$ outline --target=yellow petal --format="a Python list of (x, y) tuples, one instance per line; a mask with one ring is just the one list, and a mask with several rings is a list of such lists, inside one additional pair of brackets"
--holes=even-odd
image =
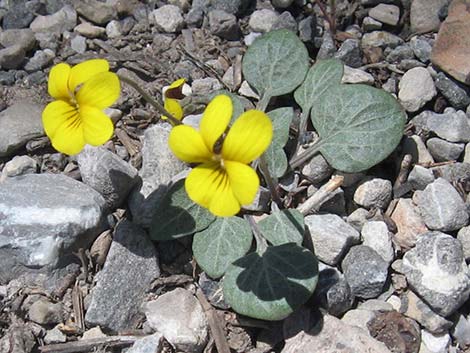
[[(181, 120), (183, 117), (183, 110), (181, 106), (178, 101), (179, 100), (168, 98), (166, 98), (164, 104), (164, 108), (176, 118), (176, 119)], [(162, 116), (162, 119), (164, 120), (168, 119), (164, 116)]]
[(107, 60), (101, 59), (92, 59), (83, 62), (72, 67), (68, 81), (69, 90), (73, 93), (77, 87), (79, 85), (85, 82), (95, 75), (99, 73), (105, 72), (109, 71), (109, 64)]
[(177, 80), (172, 83), (171, 84), (168, 88), (168, 89), (177, 88), (183, 86), (185, 82), (185, 79), (183, 78), (181, 78)]
[[(176, 156), (176, 157), (185, 162), (190, 163), (203, 163), (211, 160), (212, 154), (207, 148), (199, 132), (190, 126), (182, 125), (178, 125), (171, 130), (168, 142), (170, 148)], [(154, 152), (158, 154), (158, 151)]]
[(76, 99), (79, 105), (93, 106), (102, 110), (110, 106), (118, 99), (120, 92), (120, 83), (118, 77), (115, 73), (107, 72), (97, 74), (85, 82), (76, 94)]
[(214, 144), (225, 131), (231, 119), (233, 108), (231, 98), (226, 95), (217, 95), (208, 105), (203, 114), (200, 125), (200, 131), (208, 150), (213, 151)]
[(88, 106), (80, 106), (80, 116), (82, 121), (83, 127), (83, 134), (85, 142), (89, 144), (94, 146), (98, 146), (103, 144), (109, 140), (113, 136), (114, 127), (112, 122), (110, 118), (99, 109), (94, 107)]
[(248, 165), (237, 162), (225, 161), (224, 165), (229, 178), (233, 193), (240, 204), (245, 205), (251, 204), (254, 200), (259, 187), (259, 180), (258, 176), (254, 170)]
[(185, 181), (185, 187), (189, 197), (198, 204), (209, 209), (214, 215), (223, 217), (235, 215), (240, 209), (240, 205), (233, 193), (227, 173), (223, 169), (218, 162), (208, 162), (198, 166), (191, 171)]
[(62, 99), (66, 100), (70, 99), (70, 95), (68, 87), (68, 81), (71, 69), (69, 65), (65, 63), (61, 63), (56, 65), (50, 70), (48, 84), (48, 91), (51, 96), (56, 99)]
[(79, 153), (83, 148), (85, 144), (81, 120), (77, 110), (72, 106), (63, 101), (54, 101), (46, 106), (43, 112), (42, 117), (43, 125), (46, 133), (49, 137), (51, 139), (52, 145), (57, 151), (70, 155)]
[(224, 160), (235, 161), (247, 164), (260, 156), (267, 148), (271, 142), (273, 133), (271, 120), (266, 114), (258, 110), (251, 110), (242, 114), (235, 122), (228, 133), (223, 144), (222, 153)]

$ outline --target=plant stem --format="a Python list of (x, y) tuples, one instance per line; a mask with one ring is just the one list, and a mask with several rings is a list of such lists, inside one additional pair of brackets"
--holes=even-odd
[(268, 246), (266, 239), (264, 237), (259, 229), (259, 228), (252, 215), (244, 215), (244, 217), (248, 222), (249, 223), (255, 238), (256, 242), (256, 252), (260, 254), (261, 255), (265, 252)]
[(272, 200), (276, 203), (279, 208), (283, 208), (282, 202), (279, 195), (278, 191), (278, 187), (277, 178), (272, 177), (269, 171), (268, 165), (264, 154), (260, 156), (259, 161), (259, 167), (265, 179), (267, 184), (270, 191)]
[(270, 100), (272, 97), (270, 93), (269, 92), (265, 92), (261, 97), (256, 106), (256, 109), (265, 112)]
[(296, 156), (290, 161), (290, 165), (292, 169), (299, 167), (301, 165), (306, 162), (310, 159), (316, 154), (318, 153), (323, 143), (322, 139), (318, 139), (317, 141), (302, 153)]
[(133, 88), (149, 103), (161, 114), (168, 118), (171, 122), (174, 125), (178, 125), (183, 124), (170, 113), (157, 101), (140, 87), (136, 82), (126, 76), (118, 75), (121, 81), (125, 82), (127, 84)]

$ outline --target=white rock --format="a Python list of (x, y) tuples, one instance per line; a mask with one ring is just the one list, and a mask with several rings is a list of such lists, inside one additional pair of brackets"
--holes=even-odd
[(81, 54), (85, 53), (85, 52), (87, 48), (86, 42), (86, 38), (80, 35), (76, 35), (71, 41), (71, 48), (76, 52)]
[(372, 221), (364, 224), (361, 233), (363, 240), (363, 245), (367, 245), (376, 251), (384, 260), (390, 264), (394, 261), (394, 252), (392, 242), (392, 238), (387, 226), (385, 222), (377, 221)]
[(257, 32), (269, 32), (274, 24), (277, 20), (279, 16), (275, 11), (267, 9), (258, 10), (253, 12), (250, 17), (249, 22), (249, 26), (252, 31)]
[(448, 353), (448, 348), (451, 342), (451, 338), (448, 333), (440, 335), (433, 334), (428, 331), (423, 329), (421, 332), (421, 344), (420, 348), (419, 353)]
[(369, 16), (385, 24), (393, 26), (397, 25), (400, 17), (400, 11), (399, 7), (395, 5), (384, 4), (380, 4), (369, 10)]
[(376, 207), (384, 209), (387, 207), (391, 200), (392, 194), (392, 183), (388, 180), (377, 178), (373, 178), (375, 179), (368, 180), (360, 184), (356, 190), (354, 194), (354, 202), (359, 205), (368, 208)]
[(398, 98), (405, 109), (410, 112), (414, 112), (417, 111), (429, 101), (434, 98), (437, 93), (434, 82), (428, 70), (421, 67), (415, 67), (406, 72), (399, 83), (399, 89)]
[(155, 23), (158, 29), (164, 32), (169, 33), (175, 33), (180, 31), (184, 24), (184, 20), (179, 7), (174, 5), (165, 5), (151, 12), (150, 17)]
[(240, 89), (239, 87), (238, 93), (243, 96), (251, 98), (259, 99), (259, 95), (254, 91), (248, 83), (248, 82), (244, 80), (241, 84)]
[(121, 30), (122, 26), (120, 22), (116, 20), (111, 20), (106, 26), (106, 34), (108, 38), (117, 38), (121, 36), (122, 35)]
[(374, 84), (374, 77), (370, 74), (362, 70), (358, 69), (352, 68), (346, 65), (344, 65), (344, 72), (341, 83), (357, 84), (360, 83), (364, 84), (368, 84), (370, 85)]
[(11, 177), (19, 175), (27, 174), (36, 173), (37, 169), (37, 162), (32, 158), (26, 155), (21, 156), (15, 156), (13, 159), (6, 163), (2, 171), (2, 177)]

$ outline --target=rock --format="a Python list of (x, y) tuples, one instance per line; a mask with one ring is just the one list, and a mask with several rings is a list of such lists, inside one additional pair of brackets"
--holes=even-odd
[(346, 84), (356, 84), (360, 83), (364, 84), (373, 85), (375, 81), (374, 77), (370, 74), (360, 69), (356, 69), (349, 67), (346, 65), (344, 65), (344, 73), (342, 78), (341, 83)]
[(116, 20), (112, 20), (106, 25), (106, 29), (105, 29), (107, 37), (110, 38), (118, 38), (123, 35), (122, 34), (121, 22), (120, 22)]
[(244, 205), (242, 209), (250, 211), (268, 213), (270, 209), (271, 195), (270, 190), (262, 186), (260, 186), (255, 196), (255, 198), (252, 203), (248, 205)]
[(214, 10), (209, 13), (208, 17), (209, 19), (209, 26), (211, 33), (212, 33), (224, 39), (231, 40), (237, 40), (240, 36), (240, 29), (238, 25), (237, 19), (234, 15), (221, 10)]
[(388, 312), (378, 313), (367, 325), (371, 336), (385, 344), (392, 352), (409, 353), (418, 353), (420, 345), (420, 329), (418, 324), (412, 320), (395, 311), (390, 311)]
[(88, 20), (96, 24), (100, 25), (104, 25), (113, 19), (117, 17), (117, 13), (115, 8), (112, 5), (95, 0), (80, 0), (75, 6), (77, 13), (84, 17)]
[(452, 330), (452, 335), (456, 342), (462, 347), (470, 345), (470, 322), (464, 315), (460, 314), (456, 323), (454, 328)]
[(182, 16), (180, 8), (176, 6), (172, 5), (164, 5), (155, 10), (151, 12), (150, 16), (154, 21), (158, 29), (166, 33), (177, 33), (182, 29), (184, 24), (184, 20)]
[(158, 353), (163, 352), (163, 335), (158, 332), (153, 334), (142, 338), (135, 341), (133, 345), (125, 353)]
[(185, 21), (188, 28), (199, 28), (201, 25), (204, 19), (204, 10), (201, 8), (193, 8), (186, 14), (185, 19)]
[(83, 333), (82, 338), (83, 340), (87, 339), (102, 338), (107, 336), (104, 334), (99, 326), (96, 326), (92, 328), (87, 330)]
[(448, 0), (413, 0), (411, 4), (410, 17), (411, 30), (413, 33), (417, 33), (436, 32), (439, 28), (440, 24), (440, 20), (438, 14), (441, 8), (448, 4)]
[[(136, 187), (132, 192), (129, 199), (129, 206), (135, 223), (147, 227), (149, 226), (154, 213), (160, 201), (168, 189), (169, 184), (173, 177), (187, 168), (184, 163), (178, 160), (168, 146), (168, 138), (171, 128), (163, 125), (156, 125), (146, 129), (143, 140), (142, 153), (142, 167), (139, 174), (142, 180), (142, 184), (140, 188)], [(158, 154), (154, 152), (159, 150)]]
[(336, 52), (336, 45), (330, 32), (325, 30), (321, 39), (321, 45), (317, 55), (317, 60), (328, 59), (332, 58)]
[(355, 68), (362, 66), (362, 55), (360, 45), (360, 41), (357, 39), (346, 39), (335, 54), (334, 57), (341, 60), (344, 64), (350, 67)]
[(297, 23), (295, 19), (289, 11), (285, 11), (281, 13), (281, 14), (274, 23), (271, 28), (271, 30), (283, 29), (287, 29), (295, 33), (297, 32)]
[(362, 24), (362, 29), (363, 27), (364, 32), (369, 32), (378, 30), (382, 29), (383, 24), (380, 22), (370, 17), (365, 17)]
[(19, 353), (31, 353), (36, 345), (36, 340), (34, 335), (30, 328), (24, 324), (20, 324), (14, 323), (7, 329), (4, 335), (0, 340), (0, 352)]
[(362, 245), (358, 245), (352, 247), (346, 255), (341, 264), (345, 278), (349, 285), (354, 296), (366, 299), (378, 297), (381, 293), (387, 279), (388, 271), (388, 263), (373, 249), (368, 246)]
[(63, 175), (47, 174), (30, 174), (6, 179), (0, 186), (0, 262), (0, 282), (5, 283), (23, 273), (33, 272), (37, 270), (50, 271), (59, 265), (62, 266), (76, 257), (71, 254), (81, 247), (86, 249), (91, 241), (103, 230), (105, 222), (105, 201), (97, 192), (84, 184)]
[(421, 346), (419, 352), (422, 353), (445, 353), (449, 352), (449, 347), (451, 343), (451, 338), (448, 333), (437, 335), (430, 333), (425, 330), (421, 330)]
[(457, 238), (461, 243), (463, 248), (464, 256), (467, 261), (470, 260), (470, 226), (469, 226), (461, 228), (458, 232), (457, 237)]
[(103, 28), (98, 26), (92, 25), (92, 24), (88, 22), (84, 22), (74, 27), (74, 31), (87, 38), (98, 38), (104, 36), (105, 33), (106, 35), (106, 29)]
[(449, 316), (454, 312), (467, 300), (470, 293), (470, 273), (464, 259), (462, 247), (459, 241), (455, 239), (451, 236), (440, 232), (430, 232), (421, 236), (417, 243), (415, 248), (406, 252), (403, 258), (402, 269), (410, 286), (423, 300), (429, 304), (433, 311), (445, 317)]
[(403, 44), (403, 40), (399, 37), (388, 32), (384, 31), (376, 31), (364, 34), (361, 41), (361, 48), (370, 47), (379, 47), (383, 48), (387, 47), (394, 48), (401, 44)]
[(28, 314), (30, 320), (42, 325), (50, 325), (57, 324), (63, 321), (63, 307), (61, 303), (53, 303), (46, 299), (41, 299), (34, 302), (29, 309)]
[(146, 303), (144, 309), (149, 325), (155, 330), (162, 333), (167, 341), (178, 350), (190, 353), (195, 352), (201, 352), (207, 342), (208, 336), (208, 325), (205, 314), (198, 300), (187, 290), (180, 288), (174, 290), (166, 293), (154, 300)]
[(432, 230), (447, 231), (457, 230), (468, 224), (468, 220), (469, 216), (465, 204), (457, 190), (446, 180), (442, 178), (438, 178), (437, 180), (430, 184), (422, 191), (416, 191), (413, 198), (424, 221), (427, 227)]
[(290, 6), (293, 2), (293, 0), (272, 0), (271, 2), (274, 7), (281, 8), (286, 8)]
[(248, 9), (253, 7), (253, 0), (203, 0), (201, 1), (193, 1), (193, 8), (198, 6), (197, 3), (202, 2), (208, 12), (209, 11), (215, 9), (224, 11), (238, 16), (244, 14)]
[(22, 67), (23, 61), (25, 57), (25, 50), (19, 45), (15, 44), (10, 46), (6, 48), (0, 49), (0, 68), (7, 69), (16, 69)]
[(470, 163), (470, 143), (467, 143), (465, 147), (463, 159), (464, 164), (465, 163)]
[(330, 177), (334, 170), (328, 163), (321, 154), (317, 154), (303, 167), (302, 172), (313, 184), (317, 184), (321, 182)]
[(421, 108), (437, 94), (433, 80), (427, 69), (419, 67), (416, 67), (406, 72), (403, 76), (399, 84), (399, 89), (398, 98), (405, 109), (410, 112), (415, 112)]
[(82, 152), (77, 155), (77, 160), (83, 182), (99, 192), (104, 198), (109, 209), (113, 210), (122, 205), (131, 190), (138, 182), (138, 172), (134, 167), (103, 147), (98, 147), (86, 146)]
[(388, 180), (377, 178), (367, 180), (359, 185), (354, 193), (354, 202), (359, 205), (366, 208), (376, 208), (374, 207), (385, 209), (391, 201), (392, 193), (392, 183)]
[(30, 51), (35, 46), (36, 42), (33, 31), (30, 29), (11, 29), (9, 30), (5, 30), (2, 32), (0, 32), (0, 44), (4, 47), (8, 47), (14, 45), (18, 45), (26, 52)]
[(409, 182), (413, 189), (418, 190), (424, 190), (426, 186), (433, 182), (435, 179), (433, 174), (431, 170), (423, 167), (419, 165), (415, 165), (409, 174), (407, 181)]
[(450, 164), (431, 168), (432, 172), (446, 180), (450, 183), (465, 182), (463, 183), (470, 181), (470, 163), (463, 163), (458, 162)]
[(50, 49), (45, 48), (47, 49), (41, 50), (37, 50), (34, 55), (28, 62), (24, 67), (27, 72), (31, 72), (38, 71), (50, 65), (55, 57), (55, 53)]
[(91, 301), (85, 316), (85, 320), (88, 326), (98, 325), (109, 330), (115, 331), (135, 328), (141, 318), (139, 314), (139, 308), (152, 281), (160, 276), (160, 270), (158, 266), (158, 259), (154, 246), (145, 232), (139, 227), (124, 219), (117, 227), (103, 268), (100, 272), (97, 282), (91, 293)]
[(424, 327), (431, 332), (437, 334), (445, 332), (453, 325), (451, 321), (449, 321), (435, 313), (432, 309), (415, 294), (411, 291), (407, 291), (401, 298), (401, 303), (400, 312), (409, 317), (415, 320)]
[(300, 21), (298, 25), (299, 33), (299, 38), (300, 38), (302, 42), (308, 42), (312, 41), (315, 36), (316, 32), (316, 17), (310, 16), (308, 16)]
[(391, 353), (391, 351), (382, 343), (374, 339), (361, 329), (357, 327), (351, 326), (334, 317), (329, 315), (325, 315), (319, 321), (318, 325), (313, 328), (309, 332), (301, 331), (296, 335), (287, 339), (284, 347), (280, 353), (303, 353), (312, 352), (312, 347), (315, 347), (315, 353), (344, 353), (357, 352), (380, 353)]
[(37, 12), (38, 8), (40, 4), (36, 2), (29, 2), (25, 0), (15, 0), (17, 1), (4, 3), (3, 8), (6, 6), (9, 10), (4, 14), (2, 27), (4, 30), (15, 29), (19, 29), (26, 28), (31, 22), (34, 18), (34, 12)]
[(356, 210), (351, 213), (350, 214), (347, 218), (347, 222), (357, 230), (360, 231), (365, 223), (370, 220), (368, 219), (369, 215), (369, 211), (363, 208), (357, 208)]
[(359, 328), (364, 332), (368, 333), (368, 336), (372, 338), (369, 334), (367, 324), (373, 320), (377, 313), (375, 311), (366, 309), (353, 309), (348, 311), (341, 319), (343, 323)]
[[(449, 7), (448, 16), (441, 26), (432, 50), (431, 62), (436, 66), (452, 76), (459, 81), (468, 85), (470, 82), (470, 65), (468, 65), (468, 59), (470, 44), (470, 14), (467, 9), (468, 3), (464, 0), (454, 0)], [(428, 9), (433, 7), (428, 5), (428, 1), (422, 0), (422, 1)], [(448, 2), (445, 0), (438, 0), (441, 2)], [(438, 13), (434, 11), (434, 16)], [(434, 0), (430, 2), (438, 1)]]
[(70, 44), (71, 49), (75, 51), (77, 53), (84, 54), (87, 48), (86, 39), (86, 38), (80, 35), (76, 35), (71, 39)]
[(466, 114), (462, 111), (456, 111), (452, 108), (446, 108), (442, 114), (438, 114), (431, 111), (425, 111), (414, 117), (411, 121), (414, 126), (421, 130), (432, 132), (441, 138), (451, 142), (470, 142), (470, 122)]
[(37, 168), (38, 166), (36, 160), (28, 156), (25, 155), (21, 156), (17, 156), (13, 157), (13, 159), (6, 163), (2, 171), (2, 178), (8, 177), (12, 177), (27, 174), (32, 174), (37, 172)]
[(378, 5), (370, 9), (368, 14), (372, 18), (385, 24), (393, 26), (397, 25), (400, 18), (400, 10), (398, 6), (392, 5), (382, 4), (378, 4)]
[(30, 25), (31, 30), (36, 33), (43, 32), (54, 33), (61, 34), (66, 31), (71, 31), (75, 26), (77, 22), (77, 13), (74, 8), (69, 5), (65, 5), (62, 9), (51, 15), (44, 16), (38, 15)]
[(428, 149), (436, 162), (442, 162), (446, 161), (457, 160), (464, 150), (465, 146), (463, 143), (452, 143), (436, 137), (428, 139), (427, 144)]
[(253, 90), (246, 80), (244, 80), (241, 84), (239, 89), (238, 92), (241, 96), (246, 97), (258, 99), (260, 98), (258, 94)]
[(309, 230), (315, 250), (318, 259), (327, 264), (334, 266), (340, 261), (351, 245), (358, 243), (360, 237), (359, 233), (351, 226), (342, 220), (339, 216), (330, 214), (325, 214), (321, 215), (311, 215), (305, 217), (305, 223)]
[(449, 102), (455, 109), (465, 109), (470, 103), (470, 98), (465, 89), (461, 87), (443, 73), (439, 72), (436, 77), (435, 83), (437, 89)]
[(0, 112), (0, 157), (8, 156), (26, 144), (29, 140), (44, 135), (41, 118), (43, 106), (25, 101), (18, 101), (8, 108)]
[(257, 32), (269, 32), (274, 24), (277, 20), (279, 15), (275, 11), (267, 9), (263, 9), (255, 11), (251, 15), (249, 21), (249, 26), (252, 31)]
[(363, 239), (363, 245), (368, 246), (376, 251), (389, 265), (393, 262), (394, 258), (394, 251), (392, 243), (392, 236), (385, 222), (377, 221), (371, 221), (365, 223), (362, 228), (361, 235)]
[(44, 337), (44, 343), (48, 344), (61, 343), (65, 343), (67, 340), (67, 336), (58, 328), (59, 324), (52, 329), (47, 331), (46, 335)]
[(230, 308), (230, 305), (225, 302), (222, 288), (221, 281), (212, 280), (204, 271), (199, 277), (198, 283), (203, 293), (206, 297), (209, 302), (214, 306), (221, 309), (226, 310)]
[(430, 60), (431, 56), (432, 46), (427, 40), (419, 38), (420, 37), (414, 36), (410, 41), (410, 45), (412, 49), (414, 54), (420, 61), (424, 63), (428, 63)]
[(397, 46), (397, 47), (393, 49), (387, 54), (386, 59), (388, 62), (395, 63), (399, 63), (404, 60), (409, 59), (413, 59), (414, 57), (414, 52), (410, 45), (406, 42), (405, 44)]
[(192, 86), (192, 91), (198, 94), (199, 95), (207, 95), (216, 91), (223, 89), (223, 87), (221, 83), (220, 83), (218, 79), (211, 77), (207, 77), (205, 78), (197, 79), (193, 81)]
[(422, 139), (417, 135), (412, 135), (412, 136), (404, 138), (403, 143), (403, 154), (411, 154), (413, 163), (424, 164), (430, 164), (435, 162), (433, 158), (427, 149)]

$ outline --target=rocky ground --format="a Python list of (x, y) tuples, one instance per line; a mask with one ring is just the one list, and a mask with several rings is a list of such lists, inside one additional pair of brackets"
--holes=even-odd
[[(233, 352), (408, 352), (431, 353), (470, 352), (470, 271), (469, 183), (470, 179), (470, 2), (464, 0), (429, 0), (337, 0), (334, 12), (327, 3), (302, 0), (171, 0), (165, 1), (75, 0), (0, 0), (0, 353), (63, 352), (213, 352), (227, 344)], [(148, 92), (158, 98), (163, 87), (179, 77), (186, 78), (194, 94), (183, 101), (186, 115), (200, 114), (213, 91), (224, 89), (240, 94), (247, 108), (252, 107), (256, 95), (241, 76), (241, 59), (246, 49), (260, 33), (283, 27), (295, 31), (308, 48), (312, 60), (336, 57), (346, 64), (343, 82), (373, 85), (396, 95), (409, 116), (403, 142), (386, 161), (366, 172), (346, 175), (342, 186), (318, 213), (305, 219), (320, 265), (320, 279), (314, 297), (300, 310), (281, 322), (265, 322), (237, 316), (222, 299), (219, 283), (207, 277), (192, 260), (190, 238), (153, 244), (146, 235), (150, 217), (169, 181), (188, 168), (176, 159), (166, 146), (170, 125), (157, 122), (159, 115), (133, 90), (123, 84), (120, 100), (108, 112), (117, 126), (112, 140), (103, 147), (87, 149), (72, 158), (53, 151), (41, 125), (41, 112), (47, 102), (47, 74), (58, 61), (73, 64), (95, 57), (108, 59), (113, 71), (133, 78)], [(281, 181), (285, 200), (297, 206), (335, 175), (339, 175), (319, 156)], [(270, 209), (262, 200), (251, 207), (260, 214)], [(295, 138), (296, 125), (290, 130)]]

